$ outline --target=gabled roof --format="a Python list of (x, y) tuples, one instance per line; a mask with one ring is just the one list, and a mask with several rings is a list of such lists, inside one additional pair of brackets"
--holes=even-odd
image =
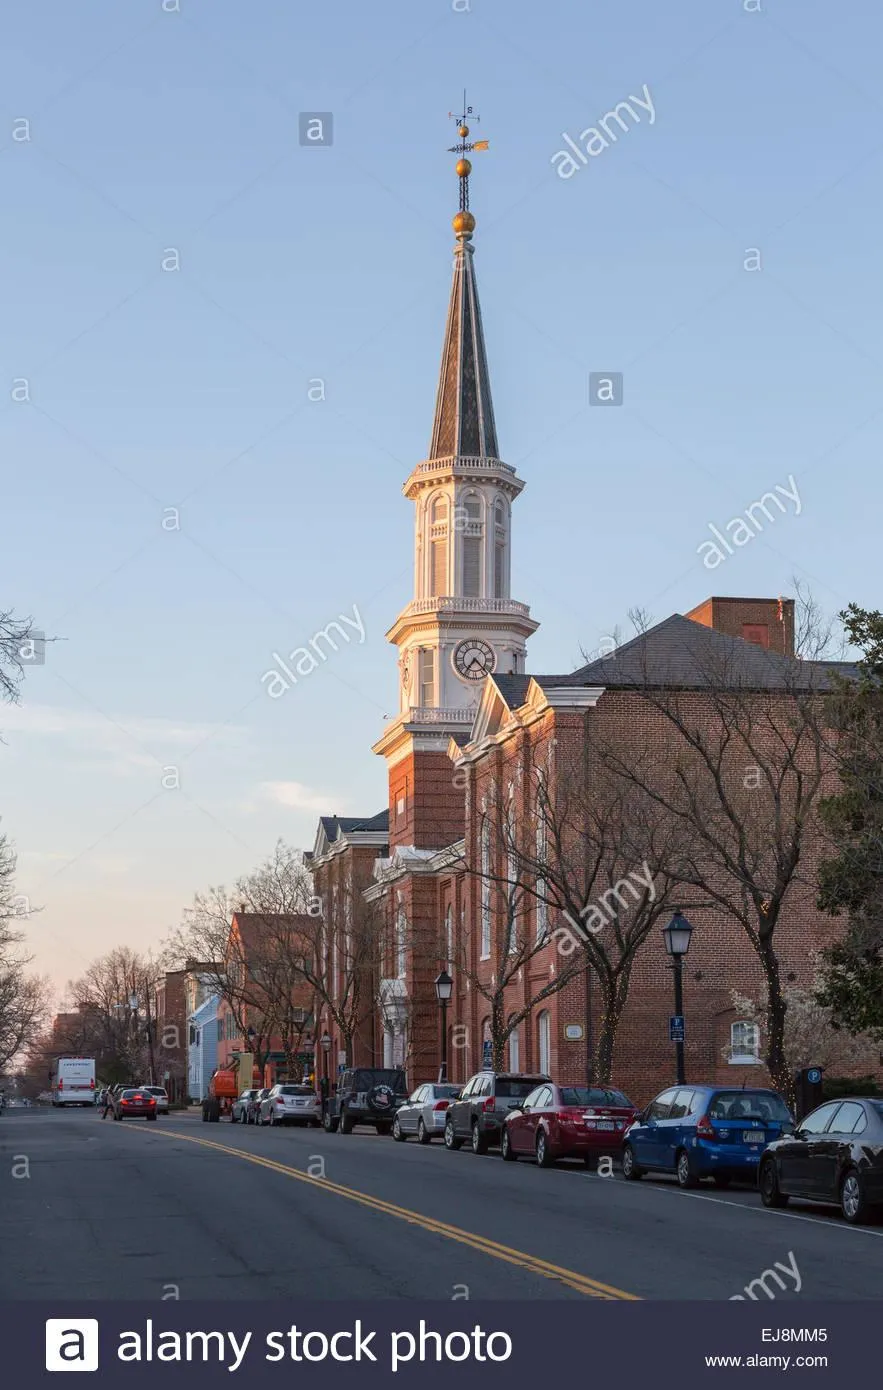
[(369, 817), (351, 817), (323, 816), (319, 818), (314, 846), (310, 858), (311, 865), (321, 859), (337, 844), (341, 845), (356, 836), (372, 837), (367, 842), (376, 844), (379, 837), (388, 837), (389, 811), (388, 807)]
[(645, 686), (685, 690), (729, 687), (747, 690), (831, 689), (830, 673), (852, 676), (856, 669), (853, 663), (805, 661), (775, 653), (742, 638), (727, 635), (676, 613), (608, 654), (585, 665), (566, 678), (556, 678), (560, 684), (629, 688)]

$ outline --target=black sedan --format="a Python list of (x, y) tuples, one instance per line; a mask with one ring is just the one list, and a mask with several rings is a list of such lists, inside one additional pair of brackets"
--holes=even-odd
[(883, 1210), (883, 1099), (863, 1098), (845, 1098), (825, 1103), (804, 1118), (794, 1132), (771, 1143), (763, 1152), (759, 1165), (758, 1182), (763, 1203), (768, 1207), (784, 1207), (792, 1197), (840, 1206), (846, 1221), (855, 1224), (864, 1223)]

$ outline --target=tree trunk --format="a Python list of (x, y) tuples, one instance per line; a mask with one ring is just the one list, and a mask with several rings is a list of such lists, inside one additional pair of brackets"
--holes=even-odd
[(611, 978), (599, 977), (601, 989), (602, 1007), (598, 1043), (593, 1061), (592, 1081), (595, 1086), (607, 1087), (611, 1085), (617, 1031), (627, 999), (631, 966), (629, 965)]
[[(504, 1051), (510, 1030), (506, 1024), (503, 999), (498, 994), (492, 1002), (491, 1017), (492, 1062), (493, 1069), (498, 1072), (504, 1070)], [(482, 1053), (484, 1044), (484, 1039), (482, 1039)]]
[(766, 1012), (767, 1042), (765, 1060), (773, 1085), (786, 1099), (792, 1108), (796, 1098), (793, 1078), (788, 1063), (785, 1047), (785, 1027), (787, 1004), (782, 991), (778, 960), (774, 952), (771, 933), (760, 940), (758, 951), (766, 979), (768, 1000)]

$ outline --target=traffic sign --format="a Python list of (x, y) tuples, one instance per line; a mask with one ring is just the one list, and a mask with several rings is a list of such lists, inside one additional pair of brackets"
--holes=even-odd
[(683, 1015), (674, 1015), (670, 1017), (670, 1041), (675, 1042), (685, 1042), (685, 1020)]
[(811, 1085), (816, 1085), (822, 1080), (822, 1071), (818, 1068), (810, 1068), (807, 1072), (807, 1080)]

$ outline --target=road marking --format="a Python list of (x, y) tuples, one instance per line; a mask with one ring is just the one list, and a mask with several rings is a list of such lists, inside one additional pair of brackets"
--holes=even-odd
[(271, 1159), (227, 1145), (190, 1135), (172, 1134), (161, 1130), (151, 1131), (152, 1137), (166, 1137), (181, 1142), (187, 1142), (236, 1157), (367, 1207), (382, 1214), (391, 1215), (433, 1234), (437, 1234), (535, 1274), (560, 1282), (586, 1296), (609, 1301), (641, 1301), (640, 1297), (532, 1255), (501, 1244), (490, 1239), (345, 1186), (315, 1177)]
[[(879, 1238), (883, 1237), (883, 1231), (876, 1231), (863, 1226), (852, 1225), (844, 1220), (839, 1221), (831, 1217), (818, 1217), (764, 1207), (763, 1205), (751, 1205), (711, 1196), (701, 1192), (691, 1192), (666, 1184), (649, 1184), (642, 1187), (642, 1191), (663, 1192), (678, 1197), (689, 1198), (735, 1208), (739, 1210), (761, 1215), (765, 1218), (772, 1216), (801, 1221), (828, 1229), (836, 1229)], [(585, 1176), (598, 1178), (598, 1174), (589, 1174)], [(597, 1179), (604, 1182), (608, 1179)]]

